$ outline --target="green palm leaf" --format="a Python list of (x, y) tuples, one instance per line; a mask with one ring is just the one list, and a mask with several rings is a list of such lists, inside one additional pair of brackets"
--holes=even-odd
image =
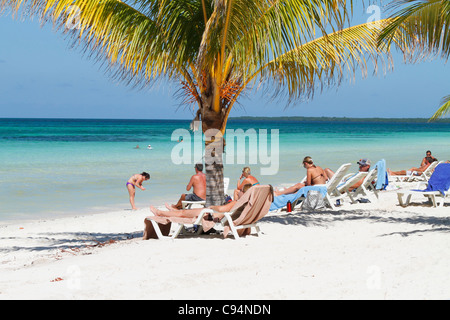
[(449, 113), (450, 113), (450, 95), (444, 97), (441, 102), (441, 106), (431, 118), (430, 121), (434, 121), (438, 119), (443, 117)]
[[(298, 47), (272, 60), (266, 67), (269, 77), (278, 80), (276, 90), (280, 91), (287, 87), (290, 96), (304, 92), (312, 95), (316, 87), (324, 88), (325, 87), (339, 85), (346, 76), (354, 77), (358, 69), (363, 76), (367, 76), (369, 60), (376, 74), (380, 62), (384, 71), (390, 68), (392, 63), (387, 47), (377, 46), (380, 30), (372, 24), (363, 24), (358, 26), (350, 27), (316, 39)], [(381, 26), (388, 25), (389, 19), (376, 22)], [(295, 90), (300, 87), (300, 91)]]
[(440, 56), (445, 59), (448, 59), (450, 52), (450, 2), (447, 0), (395, 0), (391, 3), (390, 7), (394, 12), (391, 17), (393, 22), (387, 26), (380, 36), (380, 42), (386, 42), (390, 44), (394, 33), (401, 31), (403, 35), (403, 42), (400, 47), (409, 53), (406, 57), (411, 61), (421, 60), (426, 57)]
[[(371, 62), (377, 70), (379, 61), (385, 61), (388, 46), (377, 47), (378, 29), (365, 25), (343, 29), (349, 22), (353, 0), (153, 0), (0, 0), (0, 10), (10, 9), (16, 14), (39, 17), (43, 23), (50, 22), (58, 29), (70, 36), (76, 45), (82, 45), (85, 52), (103, 63), (113, 76), (134, 85), (145, 86), (153, 84), (158, 79), (176, 80), (191, 98), (183, 100), (197, 105), (196, 119), (201, 118), (203, 131), (214, 129), (224, 132), (229, 114), (234, 104), (247, 87), (258, 80), (271, 83), (276, 95), (284, 92), (292, 100), (311, 96), (317, 88), (338, 85), (346, 76), (353, 77), (360, 68), (365, 74)], [(223, 197), (222, 165), (206, 167), (207, 188), (213, 185), (216, 189), (208, 191), (207, 203), (221, 201)], [(205, 142), (206, 148), (210, 150), (223, 139), (217, 134), (215, 138)], [(75, 17), (77, 21), (76, 28), (66, 27)]]
[[(404, 53), (405, 59), (411, 62), (415, 62), (427, 59), (438, 57), (448, 60), (450, 53), (450, 1), (446, 0), (394, 0), (389, 7), (393, 10), (392, 19), (392, 23), (387, 26), (380, 35), (379, 43), (389, 47), (392, 43), (394, 35), (402, 41), (397, 41), (397, 45)], [(448, 102), (448, 97), (445, 97), (440, 108), (433, 116), (430, 120), (435, 120), (444, 116), (450, 111), (450, 105)]]

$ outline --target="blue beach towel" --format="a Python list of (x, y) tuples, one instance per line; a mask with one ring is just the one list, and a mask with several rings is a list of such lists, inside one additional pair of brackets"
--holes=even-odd
[(450, 186), (450, 164), (446, 163), (443, 163), (438, 165), (435, 169), (428, 182), (428, 187), (424, 190), (413, 190), (416, 191), (426, 192), (429, 191), (439, 191), (443, 195), (449, 190)]
[(272, 204), (271, 203), (270, 211), (276, 210), (282, 208), (286, 206), (288, 201), (294, 202), (294, 201), (303, 196), (306, 197), (308, 191), (313, 190), (318, 191), (323, 195), (321, 196), (325, 197), (327, 190), (326, 186), (307, 186), (300, 189), (295, 193), (291, 194), (287, 194), (274, 197), (274, 200)]
[(385, 159), (382, 159), (375, 164), (375, 168), (377, 168), (377, 179), (375, 188), (378, 190), (385, 190), (389, 183), (388, 178), (388, 174), (386, 168), (386, 164)]

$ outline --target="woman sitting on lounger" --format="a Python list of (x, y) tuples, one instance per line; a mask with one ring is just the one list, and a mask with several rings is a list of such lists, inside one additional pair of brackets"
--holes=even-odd
[(303, 159), (303, 165), (307, 170), (307, 177), (305, 183), (298, 183), (292, 186), (281, 191), (274, 191), (274, 196), (279, 196), (279, 195), (295, 193), (300, 189), (306, 186), (323, 185), (327, 182), (330, 178), (325, 170), (318, 166), (314, 165), (313, 161), (311, 157), (308, 156)]
[[(177, 210), (172, 207), (166, 206), (169, 211), (160, 210), (150, 205), (150, 211), (157, 216), (170, 217), (193, 218), (195, 218), (199, 216), (202, 210), (206, 208), (197, 208), (191, 209)], [(208, 207), (214, 211), (212, 218), (216, 221), (221, 220), (224, 216), (223, 212), (229, 212), (233, 207), (236, 204), (237, 200), (234, 200), (229, 202), (224, 205), (218, 206), (212, 206)], [(253, 186), (250, 184), (246, 184), (243, 188), (244, 193)]]
[[(256, 185), (260, 184), (258, 180), (253, 176), (251, 175), (251, 171), (249, 167), (244, 167), (241, 175), (237, 182), (237, 187), (234, 191), (233, 199), (238, 200), (244, 194), (243, 187), (247, 184)], [(242, 178), (244, 178), (244, 179), (241, 183)]]

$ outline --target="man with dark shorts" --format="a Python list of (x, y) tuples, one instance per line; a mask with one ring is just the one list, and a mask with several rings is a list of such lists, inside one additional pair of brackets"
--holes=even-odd
[(187, 191), (190, 191), (193, 187), (193, 193), (189, 194), (182, 194), (176, 205), (170, 205), (170, 206), (166, 204), (166, 207), (170, 209), (182, 209), (182, 201), (205, 201), (206, 197), (206, 177), (203, 171), (203, 165), (199, 163), (194, 166), (196, 174), (192, 176), (186, 188)]

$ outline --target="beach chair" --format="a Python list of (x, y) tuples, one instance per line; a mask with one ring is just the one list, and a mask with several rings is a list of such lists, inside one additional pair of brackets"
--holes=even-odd
[(443, 163), (443, 161), (437, 162), (439, 161), (435, 161), (431, 164), (430, 164), (428, 168), (419, 175), (417, 176), (411, 176), (409, 180), (407, 181), (412, 181), (416, 180), (420, 182), (428, 182), (435, 169), (439, 164)]
[[(450, 187), (450, 164), (444, 163), (437, 165), (427, 184), (427, 188), (423, 190), (401, 190), (397, 191), (397, 195), (400, 206), (408, 206), (410, 203), (412, 195), (421, 195), (429, 198), (433, 206), (433, 207), (437, 207), (437, 203), (436, 199), (441, 200), (439, 206), (443, 207), (446, 199), (450, 193), (449, 189)], [(402, 201), (404, 196), (406, 196), (406, 201)]]
[(362, 184), (352, 192), (351, 193), (347, 193), (349, 196), (353, 204), (356, 203), (357, 198), (367, 197), (368, 198), (373, 201), (378, 199), (378, 192), (379, 192), (375, 187), (373, 183), (373, 181), (378, 178), (377, 177), (378, 171), (376, 167), (368, 172)]
[[(230, 211), (224, 213), (224, 217), (220, 222), (216, 222), (205, 219), (209, 214), (213, 214), (213, 210), (206, 208), (201, 211), (197, 218), (162, 217), (160, 216), (150, 216), (145, 219), (146, 228), (145, 233), (151, 232), (147, 228), (153, 229), (159, 239), (174, 239), (179, 236), (185, 225), (200, 225), (206, 232), (220, 224), (223, 228), (223, 235), (225, 239), (230, 232), (236, 240), (243, 236), (249, 235), (252, 227), (256, 229), (258, 235), (260, 235), (260, 229), (258, 225), (258, 221), (265, 216), (268, 212), (273, 199), (273, 190), (271, 185), (259, 185), (251, 188), (238, 200)], [(178, 225), (172, 235), (164, 235), (160, 227), (170, 223), (177, 223)]]
[(327, 192), (324, 198), (324, 202), (330, 207), (334, 210), (336, 209), (336, 204), (337, 200), (343, 199), (346, 195), (341, 193), (338, 188), (342, 180), (351, 166), (351, 163), (347, 163), (342, 165), (336, 172), (331, 179), (327, 182), (326, 186), (327, 188)]
[(294, 213), (297, 209), (301, 209), (303, 202), (306, 198), (308, 192), (312, 190), (321, 192), (324, 197), (324, 202), (334, 210), (336, 208), (335, 204), (337, 200), (343, 198), (346, 194), (342, 195), (337, 189), (340, 184), (351, 166), (351, 163), (347, 163), (342, 165), (336, 172), (330, 180), (325, 185), (307, 186), (298, 190), (296, 193), (291, 194), (281, 195), (275, 198), (272, 204), (270, 209), (273, 214), (281, 213), (281, 212), (286, 206), (288, 201), (291, 201), (293, 210)]
[[(331, 179), (327, 182), (325, 186), (327, 190), (324, 199), (325, 204), (329, 206), (331, 209), (335, 210), (337, 205), (337, 201), (342, 199), (347, 195), (341, 193), (338, 188), (350, 167), (351, 167), (351, 163), (341, 165)], [(298, 202), (302, 201), (298, 207), (301, 208), (301, 203), (302, 205), (304, 199), (306, 198), (307, 194), (297, 199), (292, 203), (294, 208)]]
[[(190, 209), (196, 207), (205, 207), (206, 201), (182, 201), (182, 209)], [(225, 177), (224, 180), (224, 193), (227, 194), (228, 187), (229, 185), (229, 180), (231, 180), (227, 177)]]
[(443, 161), (437, 162), (439, 161), (434, 161), (427, 169), (420, 174), (417, 174), (416, 170), (410, 173), (412, 174), (408, 175), (394, 176), (390, 176), (391, 180), (395, 177), (395, 181), (400, 182), (412, 182), (416, 181), (423, 182), (423, 181), (427, 182), (431, 176), (435, 168), (441, 163), (443, 163)]
[(359, 172), (349, 177), (348, 177), (346, 181), (338, 186), (337, 190), (341, 193), (346, 193), (350, 199), (352, 203), (355, 203), (355, 201), (352, 194), (354, 190), (350, 191), (351, 187), (367, 176), (368, 172)]
[(224, 177), (224, 194), (228, 194), (228, 190), (229, 186), (230, 178), (226, 177)]

